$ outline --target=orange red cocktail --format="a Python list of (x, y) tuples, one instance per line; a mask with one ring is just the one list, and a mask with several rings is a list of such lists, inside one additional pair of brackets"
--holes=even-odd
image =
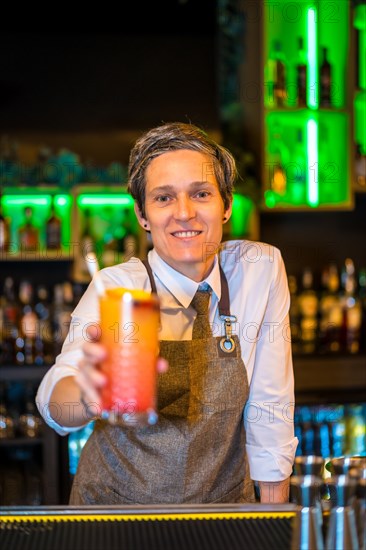
[(107, 375), (108, 382), (102, 391), (102, 417), (113, 423), (130, 424), (153, 424), (157, 421), (156, 404), (156, 381), (157, 373), (156, 366), (159, 348), (158, 336), (159, 324), (159, 302), (157, 296), (141, 290), (131, 290), (124, 288), (106, 289), (105, 296), (100, 298), (101, 343), (106, 347), (107, 357), (102, 364), (102, 372)]

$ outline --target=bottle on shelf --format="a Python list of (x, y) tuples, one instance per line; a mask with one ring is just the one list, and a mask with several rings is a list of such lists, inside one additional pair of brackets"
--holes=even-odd
[(20, 251), (36, 251), (39, 246), (39, 233), (38, 229), (34, 226), (33, 221), (33, 208), (30, 206), (26, 206), (24, 210), (24, 224), (19, 228), (18, 232)]
[(356, 403), (346, 406), (346, 451), (349, 456), (366, 456), (366, 421), (365, 417), (366, 411), (366, 404)]
[(292, 155), (293, 161), (289, 163), (289, 168), (291, 168), (289, 176), (289, 183), (291, 186), (291, 192), (293, 203), (298, 204), (305, 204), (307, 196), (307, 164), (306, 155), (304, 149), (306, 146), (304, 142), (304, 134), (302, 128), (298, 128), (296, 132), (296, 141), (294, 145), (293, 156)]
[(358, 278), (359, 298), (361, 302), (362, 315), (362, 319), (360, 333), (360, 352), (366, 352), (366, 267), (362, 267), (359, 269)]
[(331, 93), (332, 83), (332, 68), (330, 63), (328, 59), (328, 48), (324, 47), (322, 49), (322, 61), (320, 67), (320, 90), (319, 105), (322, 107), (331, 107), (332, 103)]
[(52, 322), (52, 308), (50, 301), (49, 291), (46, 285), (41, 284), (36, 286), (36, 296), (34, 310), (38, 319), (38, 323), (39, 337), (40, 337), (43, 349), (43, 360), (45, 364), (52, 364), (54, 357), (54, 338)]
[(4, 216), (2, 208), (2, 194), (0, 190), (0, 252), (6, 252), (9, 250), (10, 242), (10, 222), (8, 218)]
[(307, 106), (307, 65), (306, 52), (304, 46), (304, 41), (303, 37), (298, 37), (297, 42), (299, 62), (296, 66), (296, 77), (297, 99), (297, 106), (302, 108)]
[(43, 425), (41, 418), (38, 413), (35, 404), (35, 391), (33, 385), (30, 383), (26, 384), (24, 399), (24, 411), (20, 414), (18, 422), (18, 428), (21, 435), (27, 438), (34, 438), (38, 437), (41, 433)]
[(340, 336), (343, 316), (341, 296), (340, 295), (340, 280), (337, 265), (332, 263), (324, 269), (322, 278), (323, 284), (323, 290), (319, 304), (319, 351), (326, 353), (336, 353), (340, 351)]
[(280, 123), (274, 122), (272, 129), (272, 133), (269, 139), (269, 150), (271, 162), (269, 166), (270, 170), (269, 178), (270, 180), (270, 188), (274, 193), (282, 198), (287, 194), (287, 174), (286, 167), (288, 166), (289, 156), (288, 151), (283, 141), (282, 130)]
[(289, 309), (290, 327), (291, 342), (292, 350), (293, 354), (298, 354), (300, 351), (300, 334), (301, 330), (300, 325), (300, 313), (298, 297), (298, 289), (297, 280), (294, 275), (288, 275), (288, 283), (290, 295), (290, 311)]
[(15, 437), (15, 430), (14, 421), (6, 406), (6, 386), (4, 382), (0, 382), (0, 439), (11, 439)]
[(362, 317), (362, 310), (361, 301), (357, 295), (357, 283), (354, 263), (352, 259), (348, 258), (345, 261), (342, 275), (343, 291), (342, 296), (343, 318), (340, 337), (341, 347), (341, 351), (353, 354), (358, 353), (360, 348), (360, 341)]
[(67, 336), (69, 330), (71, 319), (71, 315), (73, 308), (74, 295), (73, 294), (73, 288), (70, 282), (64, 282), (66, 283), (54, 285), (54, 305), (53, 316), (54, 338), (54, 356), (58, 355)]
[(274, 101), (274, 105), (281, 108), (285, 105), (287, 95), (286, 86), (286, 70), (284, 52), (283, 54), (281, 43), (279, 40), (275, 40), (272, 46), (274, 65), (273, 95)]
[(22, 365), (40, 365), (44, 364), (44, 360), (43, 343), (40, 335), (38, 318), (33, 306), (34, 293), (32, 284), (26, 280), (22, 280), (19, 286), (19, 301), (21, 305), (20, 328), (20, 334), (16, 342), (16, 363)]
[(60, 218), (56, 215), (55, 206), (55, 197), (52, 198), (50, 215), (46, 223), (46, 248), (52, 250), (61, 250), (61, 222)]
[(300, 347), (301, 353), (308, 354), (312, 354), (316, 351), (317, 345), (318, 321), (318, 296), (314, 289), (313, 272), (308, 266), (303, 270), (302, 277), (302, 289), (298, 297), (300, 313)]
[(84, 216), (84, 223), (83, 230), (80, 236), (79, 250), (78, 259), (79, 269), (82, 276), (86, 277), (90, 277), (88, 268), (87, 263), (89, 254), (96, 251), (95, 240), (91, 227), (92, 226), (91, 217), (91, 213), (89, 209), (85, 209), (83, 212)]
[(111, 206), (104, 208), (104, 219), (109, 221), (103, 233), (103, 238), (102, 253), (101, 262), (103, 267), (111, 266), (118, 263), (118, 258), (119, 254), (118, 247), (118, 229), (121, 229), (115, 227), (115, 223), (113, 210)]
[(138, 255), (138, 241), (132, 218), (132, 214), (130, 209), (126, 208), (123, 212), (123, 217), (122, 224), (124, 232), (121, 242), (122, 247), (123, 261), (128, 261), (130, 258)]
[(15, 363), (15, 356), (16, 342), (19, 336), (19, 322), (20, 308), (16, 296), (13, 277), (6, 277), (3, 287), (3, 292), (0, 298), (2, 323), (1, 352), (0, 363), (4, 365), (11, 365)]

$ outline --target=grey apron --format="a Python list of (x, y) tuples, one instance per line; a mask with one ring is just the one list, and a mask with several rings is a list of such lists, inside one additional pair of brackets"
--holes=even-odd
[[(74, 479), (70, 499), (71, 505), (162, 504), (201, 503), (239, 503), (255, 501), (253, 483), (250, 479), (246, 457), (243, 412), (249, 393), (247, 374), (241, 357), (239, 338), (233, 334), (234, 349), (230, 353), (222, 349), (223, 337), (211, 337), (180, 341), (160, 341), (160, 353), (169, 363), (168, 372), (158, 376), (158, 423), (152, 426), (139, 428), (114, 426), (102, 421), (96, 421), (94, 429), (82, 451), (77, 472)], [(219, 314), (230, 318), (228, 285), (226, 278), (220, 266), (222, 295), (219, 305)], [(144, 262), (149, 275), (152, 291), (157, 291), (150, 265)]]

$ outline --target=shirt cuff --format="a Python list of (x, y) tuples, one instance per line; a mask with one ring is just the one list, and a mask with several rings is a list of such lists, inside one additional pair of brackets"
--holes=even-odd
[(296, 450), (298, 444), (298, 440), (295, 436), (290, 442), (279, 447), (271, 448), (265, 448), (247, 444), (246, 447), (251, 479), (258, 481), (281, 481), (290, 477), (293, 471), (293, 466)]

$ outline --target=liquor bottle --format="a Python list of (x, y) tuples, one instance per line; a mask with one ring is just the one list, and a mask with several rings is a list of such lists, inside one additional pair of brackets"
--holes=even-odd
[(2, 195), (0, 191), (0, 252), (6, 252), (9, 250), (10, 242), (10, 223), (8, 219), (3, 215), (2, 208)]
[(78, 263), (81, 275), (85, 277), (90, 277), (88, 268), (87, 264), (88, 256), (91, 252), (95, 252), (95, 240), (91, 228), (91, 213), (89, 209), (85, 209), (84, 212), (84, 225), (80, 240), (79, 247)]
[(340, 336), (343, 316), (342, 303), (341, 297), (339, 293), (340, 287), (340, 280), (337, 265), (332, 263), (324, 269), (322, 278), (324, 289), (321, 296), (319, 304), (319, 351), (326, 353), (340, 352)]
[(282, 107), (284, 106), (287, 94), (286, 91), (286, 70), (284, 53), (283, 53), (280, 41), (276, 40), (273, 43), (273, 57), (275, 62), (274, 67), (274, 84), (273, 86), (274, 102), (277, 107)]
[(361, 147), (358, 143), (356, 147), (355, 168), (355, 176), (356, 184), (359, 188), (366, 189), (366, 155), (362, 153)]
[(71, 283), (65, 282), (66, 283), (54, 285), (54, 304), (53, 317), (54, 339), (54, 355), (58, 355), (67, 336), (69, 330), (71, 319), (71, 315), (73, 308), (73, 289)]
[(289, 165), (289, 182), (291, 186), (291, 191), (292, 199), (295, 204), (303, 204), (306, 202), (307, 188), (307, 166), (306, 153), (304, 149), (305, 146), (303, 136), (303, 132), (302, 128), (298, 128), (296, 134), (296, 140), (292, 156), (293, 160)]
[(103, 212), (103, 219), (109, 221), (103, 233), (102, 262), (101, 262), (103, 267), (111, 266), (118, 263), (118, 240), (117, 235), (119, 229), (123, 232), (121, 227), (115, 228), (114, 213), (111, 207), (106, 207)]
[(6, 404), (6, 387), (4, 382), (0, 382), (0, 439), (5, 439), (14, 438), (15, 434), (14, 420), (8, 410)]
[(14, 281), (12, 277), (7, 277), (4, 282), (3, 289), (3, 293), (1, 298), (3, 330), (2, 337), (2, 349), (1, 364), (13, 365), (16, 361), (15, 354), (16, 344), (19, 334), (19, 330), (18, 326), (20, 310), (16, 297), (14, 285)]
[(349, 456), (366, 456), (366, 428), (365, 409), (365, 405), (359, 403), (346, 406), (346, 451)]
[(332, 103), (331, 98), (332, 74), (332, 68), (327, 56), (328, 56), (328, 49), (325, 47), (322, 48), (323, 53), (323, 57), (322, 62), (320, 66), (320, 99), (319, 103), (321, 107), (330, 107)]
[(353, 260), (348, 257), (345, 261), (343, 272), (343, 294), (342, 298), (343, 314), (343, 319), (340, 338), (342, 351), (353, 354), (359, 352), (360, 344), (360, 339), (362, 316), (362, 310), (361, 301), (357, 295), (357, 282), (355, 274), (355, 268)]
[(297, 86), (297, 103), (298, 107), (302, 108), (307, 106), (307, 66), (306, 53), (304, 47), (304, 42), (303, 37), (298, 37), (298, 50), (299, 62), (296, 67)]
[(270, 187), (273, 192), (283, 197), (287, 194), (287, 179), (286, 166), (288, 166), (289, 157), (288, 150), (284, 144), (282, 135), (281, 126), (278, 122), (275, 122), (273, 126), (273, 131), (271, 136), (270, 136), (269, 151), (271, 157), (270, 174)]
[(20, 249), (22, 251), (36, 251), (39, 245), (39, 234), (38, 229), (34, 226), (32, 218), (33, 218), (33, 210), (31, 206), (27, 206), (24, 210), (24, 216), (25, 220), (24, 224), (20, 227), (18, 232)]
[(360, 351), (365, 353), (366, 349), (366, 266), (359, 269), (358, 279), (359, 297), (361, 302), (362, 314), (362, 319), (360, 333)]
[(41, 432), (43, 423), (37, 411), (35, 404), (35, 392), (32, 384), (27, 382), (24, 399), (25, 401), (24, 408), (24, 412), (20, 413), (18, 424), (19, 430), (22, 436), (29, 438), (34, 438), (39, 436)]
[(302, 353), (309, 354), (316, 352), (317, 343), (318, 321), (318, 297), (313, 287), (313, 274), (310, 268), (306, 267), (303, 271), (302, 278), (302, 290), (299, 295), (300, 323), (300, 348)]
[(136, 232), (133, 223), (131, 214), (131, 210), (125, 208), (123, 214), (123, 218), (122, 223), (124, 231), (124, 234), (121, 242), (122, 246), (123, 261), (128, 261), (132, 257), (137, 256), (138, 252), (138, 242)]
[(36, 297), (34, 309), (38, 319), (38, 329), (43, 349), (43, 360), (45, 364), (52, 364), (54, 357), (54, 338), (52, 322), (52, 316), (49, 292), (48, 288), (44, 285), (38, 285), (36, 289)]
[(298, 287), (296, 277), (293, 275), (288, 275), (288, 283), (290, 294), (290, 308), (289, 312), (290, 324), (290, 330), (292, 351), (295, 355), (300, 352), (300, 311), (298, 297)]
[(59, 250), (61, 249), (61, 223), (60, 219), (56, 216), (55, 207), (55, 198), (53, 197), (51, 204), (51, 210), (50, 215), (46, 223), (46, 249)]
[(17, 349), (16, 355), (18, 364), (33, 365), (41, 365), (44, 363), (43, 344), (40, 335), (38, 318), (33, 306), (33, 287), (29, 281), (23, 280), (19, 286), (19, 300), (22, 306), (20, 322), (20, 338), (18, 338), (16, 343)]

